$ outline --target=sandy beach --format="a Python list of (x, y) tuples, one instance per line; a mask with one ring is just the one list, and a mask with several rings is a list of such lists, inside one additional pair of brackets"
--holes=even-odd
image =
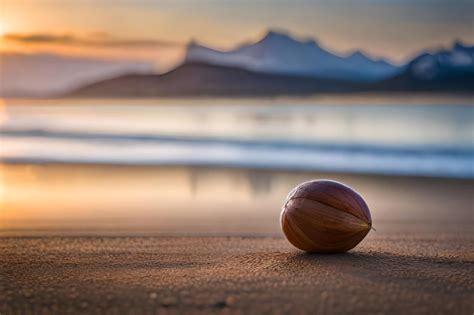
[(176, 314), (207, 314), (211, 313), (252, 314), (344, 314), (471, 314), (474, 308), (474, 257), (472, 253), (473, 240), (472, 229), (470, 234), (423, 233), (390, 235), (379, 232), (375, 233), (354, 250), (346, 254), (336, 255), (310, 255), (294, 249), (281, 237), (75, 237), (0, 238), (1, 251), (0, 262), (1, 275), (0, 314)]
[[(472, 228), (473, 184), (472, 180), (362, 175), (181, 167), (136, 167), (69, 165), (2, 165), (3, 196), (0, 238), (0, 314), (164, 314), (168, 313), (307, 314), (472, 314), (474, 307), (474, 232)], [(351, 252), (339, 255), (310, 255), (293, 248), (281, 234), (278, 219), (282, 199), (295, 184), (312, 178), (332, 178), (352, 185), (365, 197), (371, 209), (376, 229)]]

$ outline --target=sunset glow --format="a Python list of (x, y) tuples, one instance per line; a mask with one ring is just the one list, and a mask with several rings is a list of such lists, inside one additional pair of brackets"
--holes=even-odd
[[(297, 36), (314, 38), (324, 46), (336, 52), (347, 53), (357, 49), (363, 49), (371, 55), (385, 57), (396, 62), (400, 62), (429, 47), (449, 46), (455, 39), (473, 42), (472, 21), (473, 3), (469, 1), (458, 1), (455, 6), (449, 1), (380, 1), (375, 3), (362, 1), (356, 6), (348, 2), (310, 1), (282, 1), (276, 2), (264, 1), (256, 3), (235, 1), (216, 2), (212, 1), (164, 1), (145, 2), (123, 1), (118, 3), (109, 1), (19, 1), (3, 0), (0, 15), (0, 35), (11, 34), (15, 35), (44, 34), (48, 35), (67, 34), (84, 37), (111, 36), (115, 38), (140, 39), (178, 43), (183, 45), (193, 39), (219, 49), (229, 49), (243, 42), (257, 40), (268, 28), (286, 30)], [(35, 40), (4, 40), (3, 48), (19, 47), (30, 51), (39, 44), (45, 44), (37, 50), (57, 52), (56, 42)], [(142, 48), (136, 46), (132, 49), (121, 49), (133, 54)], [(156, 59), (151, 52), (147, 52), (145, 59)], [(120, 48), (109, 49), (112, 56)], [(155, 47), (155, 54), (160, 51), (164, 47)], [(143, 59), (143, 53), (137, 53), (137, 58)], [(59, 53), (68, 53), (63, 48)], [(69, 52), (77, 52), (76, 47)], [(241, 24), (244, 15), (246, 22)], [(70, 41), (67, 46), (72, 46)]]
[(5, 31), (4, 23), (1, 19), (0, 21), (0, 36), (3, 36)]

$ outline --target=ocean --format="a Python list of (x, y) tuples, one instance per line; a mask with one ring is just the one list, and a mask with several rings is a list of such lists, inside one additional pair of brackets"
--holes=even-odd
[(5, 163), (36, 163), (138, 165), (208, 166), (215, 167), (287, 170), (437, 177), (474, 178), (474, 107), (468, 102), (419, 102), (407, 104), (403, 101), (386, 103), (374, 100), (366, 104), (362, 101), (352, 102), (350, 98), (326, 102), (309, 98), (305, 99), (212, 99), (88, 100), (44, 100), (4, 101), (0, 109), (0, 135), (1, 139), (0, 160)]

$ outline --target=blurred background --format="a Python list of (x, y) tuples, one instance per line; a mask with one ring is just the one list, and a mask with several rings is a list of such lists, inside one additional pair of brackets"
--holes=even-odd
[(309, 179), (328, 178), (345, 182), (363, 194), (373, 214), (374, 226), (399, 232), (413, 224), (430, 226), (431, 231), (452, 226), (461, 233), (473, 224), (474, 162), (474, 2), (466, 0), (327, 1), (323, 0), (269, 1), (158, 0), (154, 1), (0, 0), (0, 235), (59, 233), (245, 234), (279, 235), (279, 211), (287, 193), (296, 185)]

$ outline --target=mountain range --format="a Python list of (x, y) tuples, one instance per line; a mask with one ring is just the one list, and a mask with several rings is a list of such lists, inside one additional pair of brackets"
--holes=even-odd
[(312, 40), (300, 41), (285, 33), (280, 33), (270, 30), (262, 39), (255, 43), (241, 45), (235, 49), (223, 52), (203, 46), (193, 42), (188, 45), (185, 62), (197, 62), (225, 66), (236, 67), (258, 72), (285, 74), (352, 81), (374, 81), (389, 77), (397, 72), (399, 68), (381, 59), (375, 60), (368, 57), (360, 51), (347, 56), (340, 56), (332, 53), (320, 47), (316, 41)]
[(451, 48), (421, 53), (405, 65), (394, 65), (380, 58), (372, 58), (360, 50), (345, 56), (336, 54), (324, 49), (315, 40), (303, 40), (297, 39), (284, 32), (269, 31), (262, 39), (255, 42), (243, 44), (229, 51), (222, 51), (204, 46), (193, 41), (187, 45), (183, 63), (165, 74), (154, 74), (146, 64), (135, 63), (123, 63), (114, 67), (105, 63), (92, 64), (91, 70), (109, 69), (107, 76), (100, 79), (87, 81), (86, 71), (82, 71), (84, 84), (79, 88), (70, 88), (66, 96), (71, 97), (137, 97), (213, 95), (232, 96), (307, 95), (317, 93), (330, 93), (368, 91), (383, 92), (388, 91), (464, 93), (472, 93), (474, 89), (474, 47), (456, 41)]
[(373, 87), (385, 90), (418, 91), (437, 91), (441, 92), (445, 91), (464, 92), (474, 92), (474, 46), (465, 45), (457, 41), (449, 50), (444, 49), (430, 53), (422, 53), (406, 65), (401, 72), (386, 80), (376, 83)]

